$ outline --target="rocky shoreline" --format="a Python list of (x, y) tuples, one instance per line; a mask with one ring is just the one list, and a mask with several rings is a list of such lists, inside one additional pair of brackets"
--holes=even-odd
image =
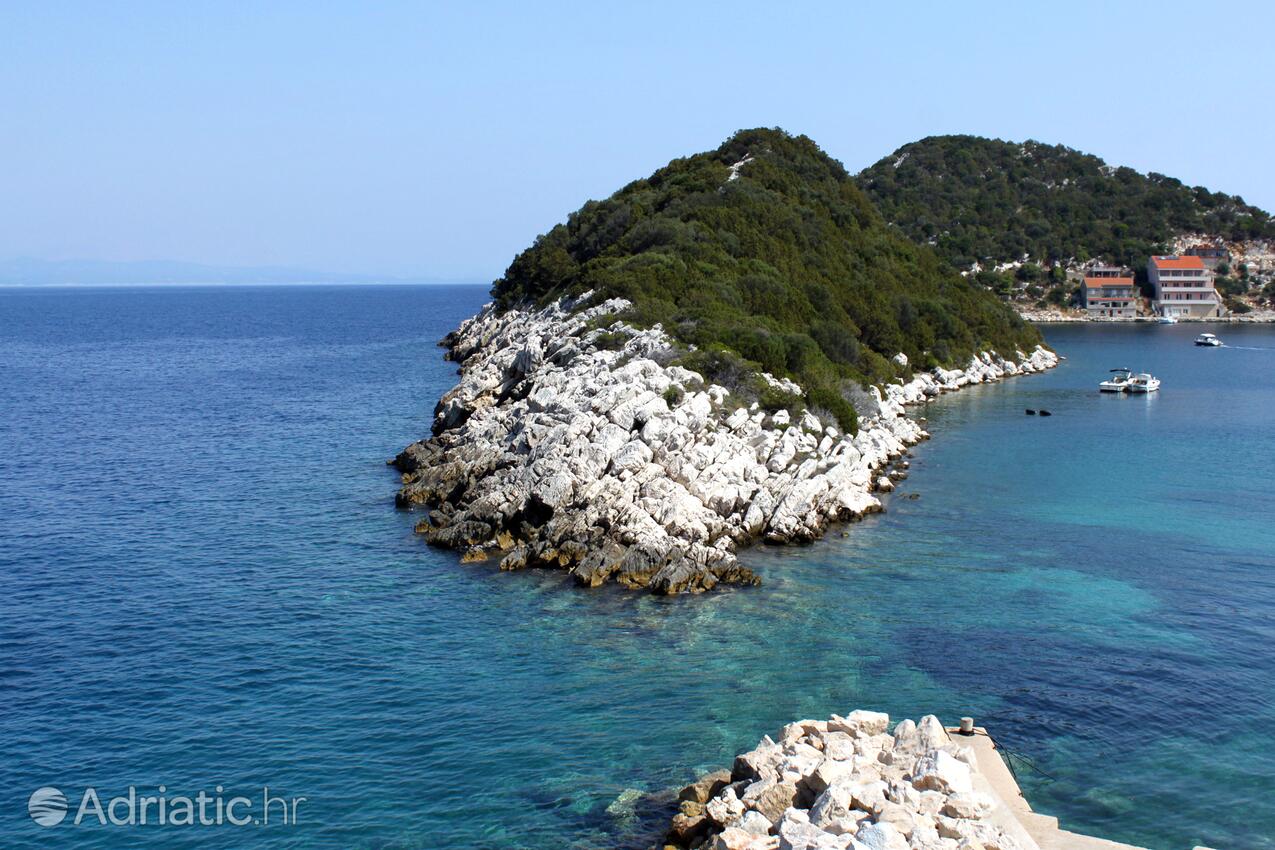
[(997, 805), (993, 797), (974, 788), (975, 759), (956, 744), (934, 714), (916, 723), (905, 719), (890, 732), (887, 714), (860, 710), (824, 721), (805, 720), (786, 725), (775, 741), (766, 735), (753, 750), (736, 756), (732, 768), (707, 775), (680, 792), (680, 805), (666, 838), (666, 849), (703, 847), (718, 850), (953, 850), (959, 847), (981, 847), (987, 850), (1025, 850), (1025, 844), (988, 818)]
[(891, 732), (888, 714), (859, 710), (825, 720), (801, 720), (785, 726), (774, 739), (765, 736), (754, 749), (736, 756), (732, 768), (708, 774), (679, 792), (679, 808), (664, 839), (664, 850), (1006, 850), (1039, 850), (1043, 847), (1139, 849), (1061, 830), (1056, 819), (1032, 812), (988, 735), (966, 718), (961, 729), (948, 729), (933, 715), (897, 723)]
[[(578, 583), (593, 587), (609, 581), (663, 593), (710, 590), (719, 583), (756, 584), (759, 578), (736, 561), (735, 548), (753, 541), (798, 542), (818, 539), (832, 522), (851, 520), (882, 508), (872, 490), (889, 488), (882, 468), (928, 434), (903, 408), (962, 387), (1051, 368), (1059, 358), (1044, 347), (1007, 359), (990, 352), (971, 359), (965, 369), (915, 373), (910, 381), (867, 390), (855, 399), (860, 432), (852, 438), (808, 411), (798, 415), (741, 404), (730, 391), (672, 363), (682, 352), (659, 326), (639, 330), (613, 318), (630, 305), (618, 298), (591, 305), (588, 293), (538, 310), (514, 309), (501, 313), (490, 304), (443, 340), (449, 358), (460, 364), (460, 382), (437, 403), (432, 437), (412, 444), (390, 462), (403, 474), (396, 504), (429, 511), (416, 528), (431, 544), (463, 550), (463, 561), (498, 560), (500, 570), (544, 567), (568, 570)], [(775, 389), (799, 399), (802, 390), (790, 381), (763, 376)]]
[[(1034, 324), (1090, 323), (1109, 324), (1156, 324), (1160, 319), (1155, 316), (1115, 317), (1086, 315), (1075, 311), (1068, 312), (1044, 310), (1019, 310), (1019, 315), (1025, 320)], [(1253, 311), (1252, 313), (1231, 315), (1220, 317), (1177, 317), (1176, 322), (1187, 324), (1264, 324), (1275, 323), (1275, 311)]]

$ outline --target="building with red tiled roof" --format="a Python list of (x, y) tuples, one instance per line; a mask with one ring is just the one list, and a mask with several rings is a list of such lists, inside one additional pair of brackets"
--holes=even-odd
[(1147, 268), (1149, 280), (1154, 289), (1153, 304), (1155, 311), (1162, 316), (1204, 318), (1220, 316), (1225, 312), (1213, 283), (1213, 272), (1206, 267), (1201, 257), (1197, 256), (1151, 256)]
[(1086, 273), (1081, 291), (1081, 303), (1091, 317), (1108, 318), (1134, 318), (1137, 313), (1137, 290), (1132, 275), (1119, 268), (1099, 266), (1092, 268)]

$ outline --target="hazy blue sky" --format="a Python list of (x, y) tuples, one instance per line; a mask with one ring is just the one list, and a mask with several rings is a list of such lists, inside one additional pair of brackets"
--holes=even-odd
[(1275, 209), (1273, 74), (1275, 3), (1247, 2), (887, 3), (428, 3), (52, 2), (0, 6), (0, 256), (294, 265), (326, 270), (447, 279), (491, 280), (516, 252), (590, 197), (601, 197), (677, 156), (714, 147), (739, 127), (776, 126), (809, 135), (854, 172), (923, 135), (958, 132), (1063, 143), (1142, 170), (1156, 170)]

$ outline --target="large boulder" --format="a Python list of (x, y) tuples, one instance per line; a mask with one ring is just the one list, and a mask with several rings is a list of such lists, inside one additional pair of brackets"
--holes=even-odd
[(743, 829), (735, 827), (728, 827), (715, 836), (710, 846), (710, 850), (756, 850), (768, 842), (760, 841), (758, 835)]
[(778, 778), (778, 766), (784, 755), (782, 748), (766, 735), (753, 750), (739, 755), (735, 758), (731, 774), (732, 781)]
[(914, 787), (920, 790), (931, 790), (950, 795), (973, 791), (970, 767), (944, 750), (932, 750), (919, 757), (912, 770), (912, 780)]
[(793, 809), (787, 811), (776, 826), (776, 833), (779, 838), (779, 850), (814, 850), (820, 846), (821, 840), (825, 837), (825, 833), (811, 823), (804, 813), (799, 810)]
[(734, 826), (756, 835), (769, 835), (773, 828), (772, 822), (758, 811), (748, 810), (735, 822)]
[(891, 823), (877, 823), (868, 823), (861, 827), (855, 837), (864, 850), (909, 850), (908, 840)]
[(975, 791), (964, 791), (955, 793), (948, 797), (942, 809), (943, 814), (956, 818), (977, 819), (987, 816), (994, 808), (994, 801), (988, 795)]
[(822, 794), (826, 789), (842, 780), (850, 778), (855, 766), (853, 760), (829, 758), (825, 757), (805, 779), (805, 785), (813, 795)]
[(704, 808), (705, 814), (716, 824), (723, 827), (736, 821), (744, 815), (746, 808), (743, 802), (739, 799), (733, 786), (727, 786), (719, 795), (708, 802)]
[(741, 798), (744, 805), (749, 809), (757, 811), (772, 822), (777, 821), (785, 811), (796, 804), (800, 796), (800, 791), (795, 783), (770, 779), (759, 779), (748, 786)]
[(829, 721), (828, 727), (830, 731), (842, 731), (857, 737), (885, 734), (889, 724), (889, 715), (885, 713), (863, 710), (854, 710), (845, 718), (834, 714)]
[(720, 770), (706, 774), (680, 791), (678, 799), (684, 801), (688, 800), (703, 804), (707, 802), (715, 796), (731, 781), (731, 772), (727, 770)]
[(951, 742), (951, 738), (943, 725), (936, 716), (931, 714), (923, 717), (917, 727), (917, 738), (919, 746), (922, 752), (940, 748)]

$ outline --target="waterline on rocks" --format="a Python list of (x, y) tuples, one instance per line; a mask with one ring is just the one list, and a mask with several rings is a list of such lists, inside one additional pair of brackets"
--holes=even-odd
[[(625, 587), (668, 593), (708, 591), (720, 583), (754, 584), (759, 578), (736, 560), (736, 548), (754, 541), (807, 542), (822, 536), (829, 523), (856, 519), (882, 508), (872, 489), (889, 490), (893, 484), (876, 473), (929, 434), (904, 409), (955, 389), (1051, 368), (1059, 358), (1043, 346), (1007, 359), (992, 352), (981, 353), (962, 369), (918, 372), (910, 381), (858, 393), (859, 431), (852, 437), (808, 411), (799, 416), (739, 404), (727, 388), (707, 382), (700, 374), (669, 363), (680, 351), (659, 325), (642, 331), (610, 319), (631, 306), (620, 298), (589, 306), (588, 293), (535, 310), (486, 307), (444, 340), (451, 358), (461, 364), (460, 382), (439, 400), (431, 438), (410, 445), (393, 462), (403, 476), (397, 504), (429, 509), (417, 528), (434, 545), (463, 550), (465, 562), (497, 560), (502, 571), (542, 566), (568, 570), (579, 584), (595, 587), (612, 580)], [(762, 375), (768, 383), (801, 394), (793, 382)]]

